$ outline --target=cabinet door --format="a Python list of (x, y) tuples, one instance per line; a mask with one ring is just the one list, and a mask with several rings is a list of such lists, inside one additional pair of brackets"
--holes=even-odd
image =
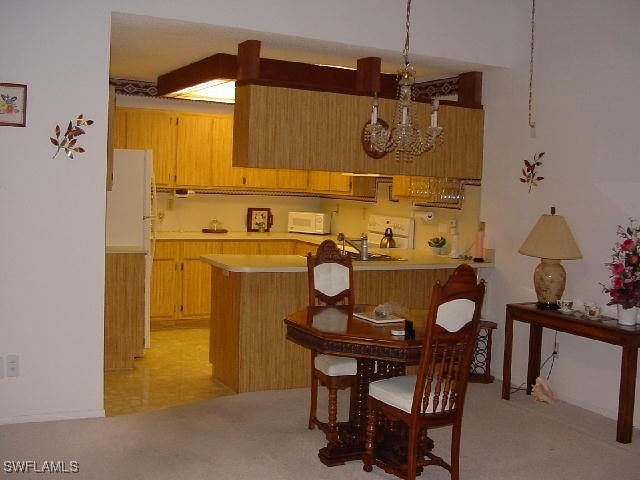
[(211, 185), (212, 177), (213, 150), (212, 146), (213, 136), (213, 118), (208, 115), (188, 114), (180, 113), (178, 119), (176, 157), (176, 186), (193, 187), (207, 187)]
[(151, 317), (155, 319), (160, 319), (175, 318), (178, 312), (179, 298), (179, 283), (178, 260), (180, 242), (172, 241), (156, 241), (152, 268), (150, 292), (151, 310)]
[(223, 244), (223, 249), (222, 253), (227, 254), (259, 254), (261, 249), (261, 245), (262, 241), (258, 240), (240, 240), (238, 241), (225, 241)]
[(173, 318), (177, 315), (178, 295), (178, 274), (176, 261), (172, 259), (154, 259), (152, 269), (150, 292), (151, 308), (151, 318)]
[(172, 112), (157, 110), (128, 109), (126, 115), (126, 148), (133, 149), (151, 149), (153, 153), (153, 161), (155, 178), (157, 186), (173, 186), (175, 177), (176, 139), (176, 127), (177, 115)]
[(181, 318), (189, 318), (206, 317), (210, 315), (211, 299), (211, 266), (203, 262), (198, 258), (202, 255), (218, 253), (222, 252), (222, 241), (186, 241), (183, 243), (182, 272), (182, 287)]
[(296, 190), (306, 190), (308, 185), (308, 172), (304, 170), (299, 170), (281, 169), (277, 171), (277, 186), (279, 189)]
[(398, 175), (400, 176), (393, 176), (392, 191), (392, 198), (403, 197), (410, 197), (411, 195), (410, 189), (411, 185), (411, 176)]
[(351, 191), (351, 181), (352, 177), (343, 174), (339, 172), (331, 172), (330, 183), (330, 190), (333, 192), (342, 192), (347, 193)]
[(290, 255), (296, 253), (296, 244), (297, 242), (289, 240), (266, 240), (261, 242), (260, 249), (260, 254), (277, 255)]
[(309, 171), (309, 189), (313, 191), (332, 192), (347, 193), (351, 191), (351, 177), (338, 172), (320, 171)]

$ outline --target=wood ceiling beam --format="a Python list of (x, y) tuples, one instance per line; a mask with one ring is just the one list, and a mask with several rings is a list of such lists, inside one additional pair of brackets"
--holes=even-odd
[[(206, 58), (158, 77), (158, 95), (163, 95), (214, 79), (235, 79), (237, 85), (254, 84), (358, 95), (372, 95), (376, 92), (380, 98), (397, 98), (397, 75), (381, 73), (381, 60), (377, 57), (368, 57), (357, 60), (357, 70), (272, 59), (260, 58), (261, 41), (255, 40), (248, 40), (238, 44), (238, 55), (219, 53)], [(469, 72), (459, 75), (459, 100), (452, 103), (473, 108), (481, 108), (482, 72)]]

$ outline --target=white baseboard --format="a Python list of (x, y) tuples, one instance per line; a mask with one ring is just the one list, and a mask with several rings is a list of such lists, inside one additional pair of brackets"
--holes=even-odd
[(0, 418), (0, 425), (37, 422), (42, 422), (66, 420), (84, 419), (105, 417), (105, 413), (104, 409), (98, 409), (94, 410), (89, 410), (66, 412), (60, 412), (41, 414), (10, 417), (6, 417)]

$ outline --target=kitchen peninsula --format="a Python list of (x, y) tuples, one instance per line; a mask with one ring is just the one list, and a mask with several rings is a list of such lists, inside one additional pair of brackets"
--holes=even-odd
[[(286, 332), (283, 320), (285, 316), (308, 305), (306, 257), (302, 254), (271, 255), (211, 254), (201, 256), (200, 260), (211, 266), (210, 360), (214, 377), (238, 392), (305, 387), (309, 385), (310, 373), (310, 357), (308, 351), (285, 339)], [(355, 302), (375, 305), (389, 302), (400, 308), (423, 308), (429, 304), (431, 287), (438, 280), (445, 281), (454, 268), (465, 261), (441, 256), (435, 256), (425, 250), (393, 249), (393, 256), (403, 260), (381, 261), (354, 261)], [(315, 246), (327, 237), (316, 237), (312, 240), (305, 236), (296, 240), (305, 242), (308, 251), (315, 251)], [(492, 267), (491, 263), (469, 263), (472, 267), (484, 270)]]

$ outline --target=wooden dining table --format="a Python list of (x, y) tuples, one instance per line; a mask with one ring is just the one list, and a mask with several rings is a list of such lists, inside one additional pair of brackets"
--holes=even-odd
[[(284, 320), (286, 327), (286, 338), (292, 342), (319, 353), (351, 357), (357, 359), (357, 369), (358, 381), (356, 389), (351, 396), (351, 406), (347, 422), (340, 422), (339, 428), (338, 441), (328, 441), (327, 445), (321, 448), (318, 454), (321, 461), (328, 466), (340, 465), (347, 461), (360, 459), (363, 451), (367, 416), (367, 401), (369, 385), (372, 381), (406, 374), (406, 365), (418, 364), (422, 351), (424, 327), (426, 322), (427, 310), (406, 310), (394, 313), (403, 320), (393, 323), (378, 323), (357, 317), (359, 313), (372, 312), (374, 307), (370, 305), (357, 305), (353, 306), (308, 307), (287, 315)], [(392, 330), (404, 329), (404, 319), (411, 321), (416, 335), (409, 339), (399, 335), (393, 335)]]

